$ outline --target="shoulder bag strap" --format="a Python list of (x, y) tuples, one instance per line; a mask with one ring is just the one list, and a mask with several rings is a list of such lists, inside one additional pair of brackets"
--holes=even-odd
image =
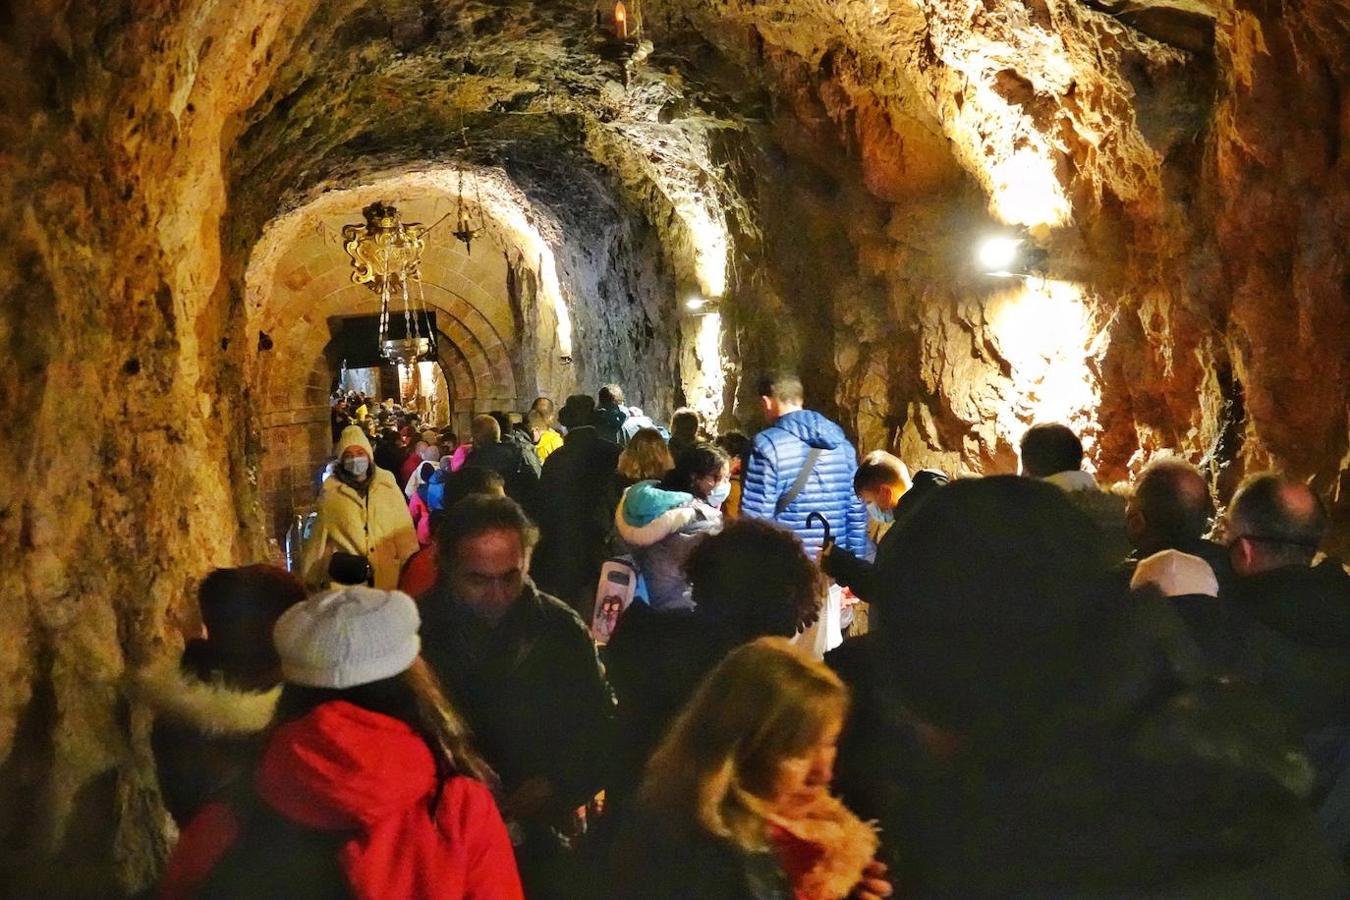
[(814, 468), (824, 451), (822, 448), (811, 448), (808, 452), (802, 468), (795, 481), (786, 494), (782, 495), (777, 502), (775, 510), (775, 516), (780, 515), (798, 498), (805, 486)]

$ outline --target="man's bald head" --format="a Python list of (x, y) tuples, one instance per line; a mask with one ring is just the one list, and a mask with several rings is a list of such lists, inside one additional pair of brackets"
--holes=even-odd
[(1241, 575), (1251, 574), (1288, 565), (1309, 565), (1316, 553), (1326, 529), (1326, 513), (1318, 497), (1305, 483), (1273, 473), (1262, 473), (1246, 480), (1235, 495), (1230, 508), (1227, 538), (1230, 548), (1235, 548), (1234, 565)]
[(1214, 510), (1208, 484), (1198, 469), (1180, 458), (1163, 458), (1150, 463), (1139, 476), (1128, 509), (1127, 521), (1131, 543), (1143, 554), (1147, 555), (1166, 549), (1181, 549), (1203, 536)]

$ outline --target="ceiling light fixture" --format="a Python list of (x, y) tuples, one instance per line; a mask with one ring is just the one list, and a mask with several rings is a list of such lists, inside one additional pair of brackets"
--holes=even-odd
[[(382, 357), (401, 364), (408, 364), (428, 356), (435, 359), (435, 337), (425, 299), (420, 270), (427, 235), (440, 221), (429, 227), (416, 223), (403, 223), (396, 207), (378, 201), (363, 209), (364, 224), (347, 224), (342, 229), (344, 245), (353, 265), (352, 283), (365, 285), (381, 297), (377, 342)], [(402, 297), (404, 326), (402, 338), (391, 338), (389, 331), (390, 302), (397, 297)]]
[(458, 176), (458, 187), (456, 228), (453, 233), (456, 238), (465, 244), (467, 253), (471, 256), (472, 241), (484, 231), (483, 208), (477, 180), (473, 182), (475, 198), (475, 202), (479, 212), (478, 226), (474, 226), (465, 208), (464, 199), (464, 170), (460, 168)]

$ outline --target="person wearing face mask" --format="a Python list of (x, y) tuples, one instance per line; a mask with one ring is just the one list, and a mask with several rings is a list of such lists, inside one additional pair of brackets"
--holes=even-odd
[(900, 459), (880, 449), (866, 455), (854, 476), (854, 491), (867, 508), (871, 528), (877, 529), (875, 560), (863, 559), (846, 549), (832, 544), (822, 550), (820, 561), (822, 570), (839, 584), (849, 589), (860, 599), (870, 604), (875, 602), (886, 579), (894, 576), (893, 566), (898, 562), (893, 523), (911, 513), (928, 494), (947, 483), (947, 475), (937, 470), (922, 470), (911, 479), (908, 469)]
[(633, 555), (647, 585), (650, 606), (654, 609), (692, 608), (691, 589), (684, 570), (688, 557), (703, 539), (722, 530), (721, 508), (730, 491), (729, 460), (723, 451), (711, 444), (698, 444), (683, 451), (662, 483), (646, 479), (627, 489), (615, 512), (615, 524), (618, 537)]
[(311, 591), (327, 588), (329, 562), (335, 551), (365, 556), (372, 567), (374, 586), (381, 589), (396, 588), (402, 564), (419, 549), (415, 528), (404, 496), (391, 472), (373, 464), (370, 441), (358, 426), (348, 426), (337, 441), (338, 464), (332, 476), (325, 481), (318, 503), (318, 514), (304, 550), (302, 568), (306, 585)]

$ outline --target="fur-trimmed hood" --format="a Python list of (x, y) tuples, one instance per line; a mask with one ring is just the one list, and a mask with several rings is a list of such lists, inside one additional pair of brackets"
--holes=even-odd
[(174, 661), (167, 661), (139, 670), (130, 678), (129, 692), (133, 698), (152, 708), (156, 715), (196, 729), (208, 736), (248, 735), (262, 732), (271, 723), (281, 691), (281, 685), (264, 692), (244, 691), (221, 684), (204, 682), (185, 671)]
[(635, 549), (650, 546), (681, 530), (699, 518), (692, 493), (662, 490), (656, 480), (643, 480), (626, 489), (615, 511), (614, 522), (618, 536), (628, 546)]

